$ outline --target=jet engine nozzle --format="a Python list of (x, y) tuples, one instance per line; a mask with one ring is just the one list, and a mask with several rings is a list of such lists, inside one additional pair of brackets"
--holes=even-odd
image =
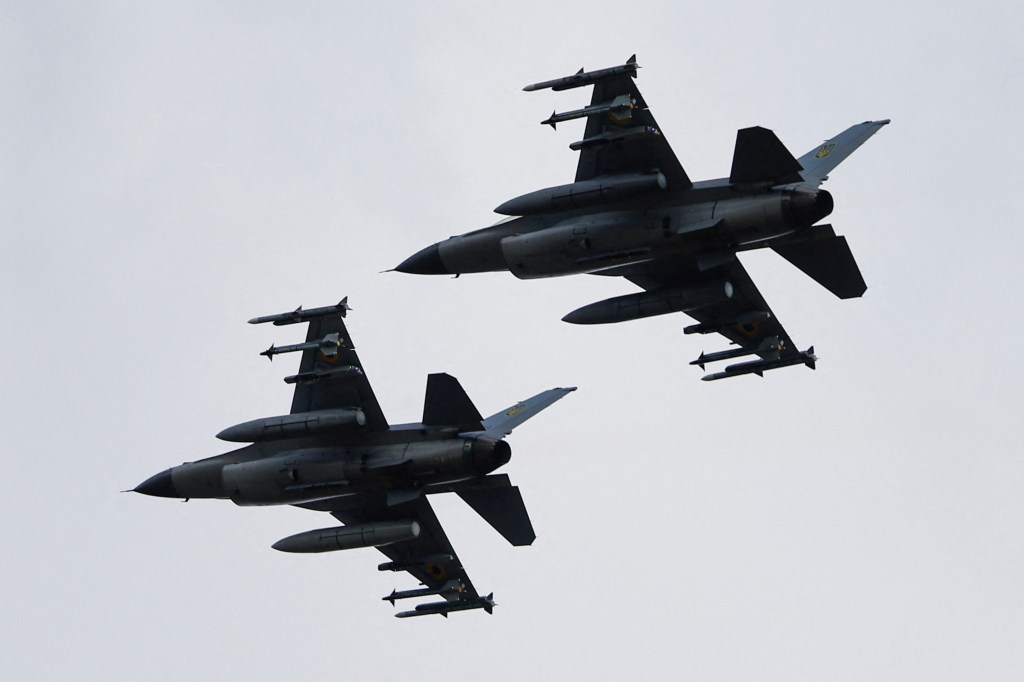
[(811, 225), (832, 213), (834, 206), (833, 198), (828, 191), (816, 188), (809, 185), (798, 185), (786, 191), (786, 207), (788, 214), (789, 222), (802, 226)]
[(489, 473), (509, 462), (511, 458), (511, 449), (508, 443), (503, 440), (496, 440), (481, 436), (467, 442), (470, 457), (474, 468), (483, 474)]

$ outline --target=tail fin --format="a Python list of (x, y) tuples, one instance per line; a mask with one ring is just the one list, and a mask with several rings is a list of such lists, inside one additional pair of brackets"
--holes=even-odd
[(805, 182), (819, 185), (827, 179), (829, 173), (850, 155), (868, 139), (884, 126), (890, 123), (889, 119), (875, 121), (868, 121), (853, 126), (836, 136), (824, 142), (798, 159), (799, 164), (804, 168), (800, 174)]
[(811, 237), (803, 240), (777, 244), (772, 246), (773, 250), (842, 300), (862, 296), (867, 287), (845, 237), (835, 235), (831, 225), (821, 225), (813, 227)]
[(729, 182), (733, 184), (743, 184), (765, 182), (780, 184), (800, 181), (801, 166), (772, 131), (761, 127), (753, 127), (738, 130)]
[(444, 373), (428, 374), (422, 423), (428, 426), (458, 426), (460, 431), (483, 431), (482, 417), (456, 378)]
[(508, 541), (515, 546), (531, 545), (536, 536), (520, 493), (518, 487), (512, 486), (507, 475), (498, 475), (485, 477), (482, 482), (475, 482), (455, 488), (455, 492), (475, 511)]
[(575, 391), (576, 387), (550, 389), (518, 403), (483, 420), (483, 429), (488, 436), (499, 439), (510, 434), (515, 427), (529, 419), (569, 393)]

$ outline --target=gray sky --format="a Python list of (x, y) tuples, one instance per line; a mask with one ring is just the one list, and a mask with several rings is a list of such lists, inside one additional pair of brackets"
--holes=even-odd
[[(0, 318), (1, 426), (7, 435), (0, 621), (0, 670), (7, 679), (535, 678), (755, 680), (1017, 680), (1024, 676), (1024, 467), (1019, 439), (1024, 374), (1016, 344), (1024, 330), (1020, 300), (1022, 15), (1019, 3), (988, 1), (940, 7), (928, 2), (652, 3), (520, 2), (505, 10), (474, 3), (143, 3), (1, 3), (0, 8)], [(682, 336), (680, 314), (595, 329), (564, 325), (558, 318), (582, 304), (634, 290), (628, 282), (589, 277), (524, 282), (505, 273), (442, 279), (380, 273), (430, 242), (494, 222), (493, 207), (516, 194), (572, 180), (581, 125), (539, 126), (550, 111), (586, 104), (587, 91), (522, 93), (526, 83), (620, 62), (638, 52), (640, 89), (692, 178), (727, 176), (737, 127), (772, 128), (797, 156), (856, 121), (890, 117), (894, 121), (831, 175), (835, 229), (848, 237), (870, 288), (863, 299), (841, 302), (773, 254), (750, 254), (743, 261), (799, 346), (816, 345), (820, 366), (705, 385), (687, 361), (724, 341)], [(374, 570), (381, 556), (372, 550), (295, 557), (270, 550), (277, 538), (330, 524), (330, 517), (292, 508), (243, 509), (222, 501), (177, 502), (117, 493), (170, 465), (227, 451), (212, 435), (235, 422), (288, 411), (290, 357), (270, 365), (257, 352), (294, 338), (294, 328), (250, 328), (250, 316), (331, 303), (347, 293), (355, 309), (348, 324), (386, 415), (393, 421), (417, 421), (427, 372), (456, 374), (484, 414), (555, 385), (581, 388), (512, 435), (509, 474), (521, 488), (539, 537), (530, 548), (512, 548), (457, 499), (431, 498), (477, 588), (496, 593), (497, 611), (400, 621), (379, 597), (414, 581)]]

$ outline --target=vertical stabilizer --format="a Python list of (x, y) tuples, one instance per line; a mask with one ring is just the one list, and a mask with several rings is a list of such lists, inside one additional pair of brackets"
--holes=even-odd
[(482, 417), (456, 378), (444, 373), (428, 374), (422, 423), (427, 426), (458, 426), (460, 431), (474, 431), (483, 430)]
[(752, 127), (739, 130), (737, 134), (731, 171), (729, 181), (733, 184), (748, 184), (768, 182), (778, 184), (800, 181), (802, 167), (771, 130), (760, 127)]

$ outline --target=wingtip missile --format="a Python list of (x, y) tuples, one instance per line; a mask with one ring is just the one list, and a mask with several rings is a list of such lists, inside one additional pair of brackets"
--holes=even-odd
[(494, 601), (493, 592), (484, 597), (479, 597), (475, 600), (465, 600), (434, 602), (417, 605), (414, 610), (399, 612), (394, 615), (398, 618), (405, 618), (429, 615), (440, 615), (446, 617), (452, 612), (469, 610), (482, 609), (489, 614), (493, 614), (493, 609), (497, 605)]
[(572, 75), (560, 78), (534, 83), (523, 87), (523, 91), (529, 92), (546, 89), (551, 89), (555, 91), (561, 91), (581, 87), (595, 83), (600, 80), (620, 75), (628, 75), (635, 78), (637, 69), (641, 68), (636, 61), (635, 53), (624, 64), (588, 72), (581, 67), (579, 71)]
[(762, 377), (766, 371), (802, 364), (812, 369), (816, 369), (817, 357), (814, 353), (814, 347), (810, 346), (807, 350), (799, 352), (796, 356), (783, 359), (765, 359), (731, 365), (726, 367), (724, 371), (706, 375), (702, 377), (702, 381), (712, 381), (750, 374), (755, 374)]
[(304, 309), (301, 305), (293, 311), (277, 314), (256, 317), (248, 320), (248, 324), (260, 324), (270, 322), (277, 326), (294, 324), (333, 314), (337, 314), (345, 318), (348, 311), (353, 309), (348, 303), (348, 297), (346, 296), (335, 305), (308, 309)]

